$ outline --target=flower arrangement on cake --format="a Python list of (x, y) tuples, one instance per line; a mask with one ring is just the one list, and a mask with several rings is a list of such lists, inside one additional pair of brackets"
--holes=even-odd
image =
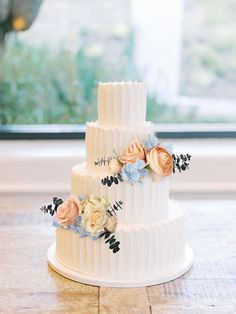
[[(107, 162), (112, 175), (102, 179), (101, 184), (109, 186), (123, 182), (130, 182), (132, 185), (137, 182), (142, 183), (145, 177), (150, 174), (156, 181), (163, 177), (169, 176), (171, 173), (175, 173), (176, 167), (180, 172), (188, 169), (191, 156), (188, 154), (179, 156), (172, 153), (172, 146), (167, 146), (161, 143), (157, 137), (153, 134), (148, 134), (145, 142), (141, 143), (137, 140), (135, 140), (122, 150), (121, 154), (114, 157), (109, 157), (108, 159), (98, 160), (94, 165), (105, 165)], [(51, 216), (55, 216), (53, 223), (53, 227), (60, 227), (67, 230), (71, 230), (77, 233), (81, 238), (88, 237), (94, 240), (104, 237), (105, 243), (109, 243), (109, 248), (115, 253), (120, 250), (119, 243), (116, 239), (114, 234), (117, 227), (117, 222), (116, 211), (122, 209), (123, 201), (118, 201), (111, 205), (107, 199), (103, 197), (98, 197), (92, 194), (87, 198), (83, 196), (77, 197), (73, 194), (65, 201), (56, 197), (53, 198), (53, 204), (45, 205), (40, 208), (42, 212), (51, 214)]]
[(58, 227), (78, 233), (81, 238), (90, 237), (94, 240), (104, 237), (106, 243), (109, 243), (109, 248), (115, 253), (120, 250), (119, 246), (120, 242), (116, 240), (114, 233), (116, 229), (117, 225), (116, 211), (122, 209), (123, 202), (119, 201), (112, 205), (104, 197), (97, 197), (92, 194), (87, 198), (82, 197), (78, 198), (74, 195), (70, 195), (68, 199), (64, 201), (61, 199), (54, 197), (53, 200), (53, 204), (45, 205), (41, 207), (41, 211), (55, 217), (53, 222), (53, 226)]
[(176, 172), (176, 168), (180, 172), (188, 169), (191, 156), (188, 154), (184, 155), (180, 153), (180, 156), (173, 154), (172, 146), (167, 146), (161, 143), (157, 137), (153, 134), (149, 134), (146, 139), (145, 143), (141, 143), (137, 140), (131, 142), (128, 146), (124, 148), (120, 155), (114, 157), (110, 157), (106, 160), (95, 161), (95, 165), (99, 165), (108, 163), (109, 169), (113, 175), (102, 179), (101, 181), (103, 185), (111, 186), (113, 183), (117, 184), (121, 182), (127, 181), (133, 184), (137, 182), (142, 183), (144, 178), (149, 174), (156, 180)]

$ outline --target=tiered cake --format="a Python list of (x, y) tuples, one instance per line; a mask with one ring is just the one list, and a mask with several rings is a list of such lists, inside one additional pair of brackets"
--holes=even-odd
[(135, 140), (143, 143), (149, 134), (153, 134), (155, 130), (154, 125), (150, 122), (146, 122), (146, 92), (143, 84), (138, 82), (114, 83), (100, 83), (98, 87), (98, 121), (87, 123), (86, 138), (87, 161), (83, 164), (79, 164), (73, 167), (71, 177), (71, 192), (78, 197), (82, 195), (88, 196), (92, 194), (108, 199), (111, 204), (120, 199), (123, 203), (123, 208), (117, 212), (117, 228), (115, 232), (116, 239), (120, 241), (120, 250), (115, 255), (108, 247), (104, 240), (99, 239), (95, 240), (89, 237), (81, 238), (79, 234), (62, 228), (56, 228), (56, 244), (50, 248), (48, 255), (50, 265), (57, 271), (66, 277), (89, 284), (109, 286), (129, 287), (142, 286), (160, 283), (171, 280), (181, 275), (188, 270), (192, 262), (192, 252), (185, 242), (185, 218), (184, 211), (174, 202), (169, 200), (169, 176), (163, 176), (158, 179), (150, 175), (145, 177), (142, 183), (132, 184), (126, 181), (110, 185), (100, 183), (102, 179), (111, 175), (109, 164), (106, 160), (119, 153), (130, 143)]

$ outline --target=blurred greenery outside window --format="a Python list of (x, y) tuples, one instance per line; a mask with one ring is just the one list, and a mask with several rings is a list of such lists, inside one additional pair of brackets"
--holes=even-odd
[[(143, 73), (138, 70), (134, 62), (135, 40), (135, 31), (132, 27), (132, 23), (123, 22), (115, 24), (101, 34), (99, 29), (81, 28), (77, 35), (79, 44), (75, 47), (67, 47), (60, 43), (53, 47), (44, 43), (35, 45), (21, 38), (20, 33), (16, 32), (10, 32), (12, 27), (16, 30), (22, 30), (26, 27), (24, 17), (13, 20), (4, 20), (3, 15), (0, 9), (0, 121), (0, 125), (13, 124), (83, 124), (87, 121), (96, 119), (97, 113), (97, 85), (98, 81), (142, 80)], [(236, 12), (236, 2), (232, 0), (221, 1), (217, 0), (189, 0), (185, 8), (185, 15), (183, 23), (183, 35), (180, 86), (180, 94), (190, 97), (206, 98), (210, 95), (212, 99), (224, 96), (232, 100), (236, 99), (236, 44), (235, 40), (236, 30), (236, 25), (233, 12)], [(159, 123), (236, 122), (236, 111), (225, 116), (219, 115), (202, 115), (197, 106), (182, 106), (178, 103), (172, 104), (160, 100), (156, 94), (152, 93), (147, 96), (147, 119)], [(190, 27), (185, 27), (193, 15), (196, 17)], [(37, 8), (32, 5), (33, 17), (37, 19)], [(34, 1), (39, 10), (40, 1)], [(30, 24), (34, 22), (32, 17)]]

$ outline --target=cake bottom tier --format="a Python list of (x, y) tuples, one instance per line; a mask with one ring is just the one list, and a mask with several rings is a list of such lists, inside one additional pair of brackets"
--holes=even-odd
[(72, 279), (87, 283), (98, 285), (113, 286), (125, 286), (123, 287), (148, 285), (170, 280), (179, 276), (190, 267), (192, 259), (190, 249), (186, 251), (185, 238), (185, 223), (184, 212), (177, 207), (172, 205), (170, 218), (157, 223), (141, 224), (119, 224), (115, 235), (117, 240), (120, 241), (120, 251), (113, 253), (103, 238), (96, 240), (89, 238), (82, 238), (77, 234), (70, 230), (66, 230), (60, 227), (56, 229), (56, 247), (53, 254), (53, 247), (49, 253), (49, 262), (54, 269), (63, 275)]

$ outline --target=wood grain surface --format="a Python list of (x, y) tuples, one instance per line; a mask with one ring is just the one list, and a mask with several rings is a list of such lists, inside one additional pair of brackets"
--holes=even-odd
[(187, 234), (188, 242), (194, 250), (194, 266), (189, 272), (177, 280), (161, 285), (132, 289), (100, 288), (77, 283), (66, 279), (58, 275), (47, 266), (46, 253), (47, 249), (54, 239), (54, 229), (50, 226), (51, 218), (39, 212), (40, 205), (47, 202), (47, 198), (40, 196), (33, 196), (29, 197), (20, 195), (12, 197), (5, 195), (0, 197), (0, 313), (108, 313), (172, 313), (176, 314), (181, 313), (236, 313), (236, 201), (230, 200), (218, 201), (181, 201), (187, 212)]

